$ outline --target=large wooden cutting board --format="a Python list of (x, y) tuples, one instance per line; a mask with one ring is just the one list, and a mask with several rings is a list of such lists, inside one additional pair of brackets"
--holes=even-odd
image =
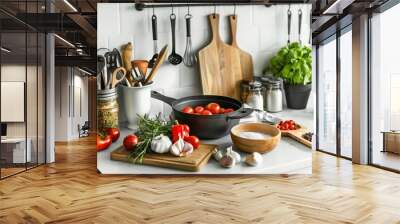
[(230, 17), (229, 15), (229, 19), (231, 30), (231, 37), (232, 43), (231, 41), (231, 46), (235, 47), (239, 52), (240, 57), (240, 61), (242, 76), (244, 80), (248, 80), (249, 81), (253, 79), (254, 73), (254, 68), (252, 56), (247, 52), (243, 50), (238, 46), (237, 39), (237, 26), (238, 16), (236, 15), (231, 15)]
[(297, 129), (295, 130), (281, 130), (281, 134), (282, 136), (286, 136), (291, 138), (306, 146), (310, 148), (312, 148), (312, 142), (307, 140), (304, 137), (303, 139), (303, 134), (304, 134), (310, 131), (305, 127), (301, 125), (297, 124), (296, 123)]
[(212, 36), (212, 40), (207, 46), (200, 50), (198, 54), (202, 85), (203, 94), (214, 95), (221, 95), (235, 98), (239, 100), (240, 98), (240, 80), (242, 80), (242, 76), (239, 51), (235, 48), (223, 42), (220, 37), (219, 32), (219, 14), (212, 14), (208, 16), (211, 28)]
[[(150, 153), (146, 154), (143, 160), (142, 164), (162, 167), (181, 170), (188, 171), (196, 172), (200, 170), (204, 165), (206, 165), (211, 156), (213, 151), (217, 146), (209, 144), (201, 144), (199, 148), (195, 150), (190, 156), (184, 157), (177, 157), (172, 155), (168, 153), (164, 154)], [(123, 146), (121, 146), (115, 150), (111, 154), (111, 159), (113, 160), (134, 163), (128, 159), (128, 151), (125, 150)]]

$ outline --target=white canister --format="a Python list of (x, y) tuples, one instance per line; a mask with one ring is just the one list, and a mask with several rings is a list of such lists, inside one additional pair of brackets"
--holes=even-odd
[(119, 118), (121, 125), (126, 127), (130, 129), (137, 129), (137, 114), (142, 116), (150, 112), (151, 106), (151, 95), (152, 83), (149, 84), (141, 87), (129, 87), (121, 85), (118, 86), (118, 101), (120, 109)]

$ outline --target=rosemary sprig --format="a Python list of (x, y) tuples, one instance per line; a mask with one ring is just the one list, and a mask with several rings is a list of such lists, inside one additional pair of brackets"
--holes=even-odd
[(128, 159), (136, 163), (142, 163), (144, 158), (145, 154), (151, 150), (151, 141), (157, 136), (162, 134), (170, 137), (171, 127), (174, 123), (173, 121), (165, 121), (160, 114), (154, 118), (150, 118), (148, 114), (142, 116), (138, 115), (138, 130), (135, 135), (140, 139), (134, 151), (129, 154)]

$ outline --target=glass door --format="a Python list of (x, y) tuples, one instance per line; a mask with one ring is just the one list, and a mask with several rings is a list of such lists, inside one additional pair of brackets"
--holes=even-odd
[(336, 39), (335, 37), (330, 41), (319, 45), (317, 53), (318, 61), (318, 100), (318, 118), (317, 116), (318, 128), (317, 138), (318, 144), (317, 149), (323, 151), (333, 154), (336, 154), (337, 143), (336, 140), (337, 127), (336, 122), (336, 80), (337, 74), (336, 67)]

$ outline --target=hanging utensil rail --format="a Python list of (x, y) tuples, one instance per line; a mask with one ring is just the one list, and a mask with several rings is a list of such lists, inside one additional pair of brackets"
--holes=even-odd
[(142, 1), (139, 3), (135, 3), (136, 10), (141, 11), (146, 8), (160, 8), (171, 7), (172, 2), (174, 7), (186, 7), (191, 6), (189, 7), (206, 6), (230, 6), (237, 5), (235, 6), (248, 5), (263, 5), (267, 7), (274, 5), (290, 4), (303, 3), (307, 3), (307, 0), (289, 0), (285, 1), (267, 0), (260, 1), (255, 0), (239, 1), (224, 1), (208, 0), (210, 1), (204, 0), (195, 0), (190, 2), (192, 3), (187, 3), (187, 0), (173, 0), (175, 1), (167, 0), (158, 0), (154, 1), (148, 1), (148, 3)]

